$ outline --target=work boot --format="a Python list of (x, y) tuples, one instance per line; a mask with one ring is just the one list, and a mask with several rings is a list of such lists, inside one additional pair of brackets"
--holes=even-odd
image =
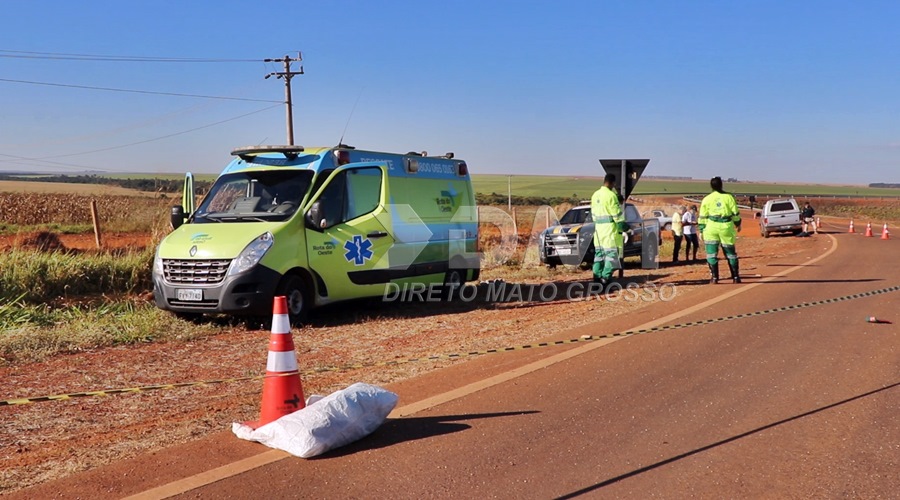
[(718, 263), (714, 264), (708, 263), (711, 275), (710, 284), (717, 284), (719, 279), (719, 274)]
[(741, 280), (739, 272), (739, 264), (736, 260), (733, 264), (730, 260), (728, 263), (733, 283), (737, 284), (741, 283)]
[(592, 284), (589, 289), (589, 293), (592, 294), (602, 295), (606, 292), (611, 280), (600, 277), (593, 277)]

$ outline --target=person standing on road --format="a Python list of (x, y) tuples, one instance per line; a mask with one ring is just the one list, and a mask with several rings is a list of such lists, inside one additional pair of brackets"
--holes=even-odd
[(682, 218), (685, 211), (685, 206), (678, 206), (676, 209), (672, 217), (671, 226), (671, 230), (673, 238), (673, 256), (672, 260), (673, 264), (678, 263), (679, 255), (683, 238), (683, 220)]
[(801, 212), (801, 216), (803, 223), (803, 233), (809, 234), (810, 226), (815, 234), (818, 234), (818, 228), (814, 220), (815, 210), (807, 200), (804, 207)]
[(700, 207), (698, 224), (705, 242), (707, 260), (711, 274), (710, 283), (718, 283), (719, 278), (718, 265), (718, 248), (720, 244), (727, 259), (732, 278), (734, 283), (741, 283), (739, 272), (739, 261), (735, 247), (736, 231), (741, 232), (741, 217), (733, 195), (724, 191), (721, 177), (715, 177), (710, 180), (710, 185), (713, 191), (702, 200)]
[(697, 261), (698, 257), (699, 241), (697, 231), (697, 205), (692, 205), (691, 209), (685, 211), (682, 217), (684, 235), (685, 241), (685, 261)]
[(616, 181), (615, 174), (606, 174), (603, 186), (594, 193), (591, 198), (591, 212), (595, 230), (593, 239), (595, 250), (595, 256), (593, 266), (593, 281), (600, 284), (605, 288), (609, 283), (615, 270), (620, 269), (621, 250), (623, 246), (622, 232), (626, 231), (628, 227), (625, 222), (621, 204), (614, 189)]

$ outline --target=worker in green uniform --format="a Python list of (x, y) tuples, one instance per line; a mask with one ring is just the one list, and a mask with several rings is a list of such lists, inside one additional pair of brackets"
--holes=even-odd
[(606, 174), (603, 186), (594, 193), (591, 198), (591, 212), (594, 225), (594, 234), (593, 239), (595, 250), (595, 254), (593, 266), (593, 279), (595, 283), (601, 283), (604, 288), (609, 284), (614, 270), (620, 269), (620, 261), (623, 250), (623, 241), (622, 232), (627, 231), (628, 227), (625, 222), (621, 204), (614, 189), (617, 177), (613, 174)]
[(731, 274), (734, 283), (741, 283), (739, 271), (739, 261), (735, 246), (736, 233), (741, 231), (741, 217), (733, 195), (724, 191), (721, 177), (715, 177), (710, 180), (710, 185), (713, 191), (702, 200), (700, 208), (698, 224), (704, 240), (707, 259), (711, 274), (710, 283), (718, 283), (719, 278), (718, 263), (718, 248), (720, 244), (727, 260)]

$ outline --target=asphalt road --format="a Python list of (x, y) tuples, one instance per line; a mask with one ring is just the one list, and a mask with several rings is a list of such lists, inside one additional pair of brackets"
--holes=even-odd
[[(567, 498), (581, 496), (588, 498), (808, 498), (898, 498), (900, 489), (900, 305), (900, 262), (897, 241), (841, 234), (815, 236), (820, 242), (811, 252), (743, 269), (745, 275), (760, 274), (741, 285), (721, 284), (600, 324), (574, 331), (560, 328), (551, 336), (560, 339), (707, 320), (763, 311), (767, 313), (627, 336), (614, 342), (601, 341), (487, 356), (389, 387), (402, 397), (390, 421), (366, 439), (314, 459), (301, 459), (235, 438), (228, 430), (208, 439), (22, 491), (21, 496), (119, 497), (137, 494), (150, 498), (179, 493), (192, 498)], [(868, 315), (895, 322), (887, 325), (866, 322)]]

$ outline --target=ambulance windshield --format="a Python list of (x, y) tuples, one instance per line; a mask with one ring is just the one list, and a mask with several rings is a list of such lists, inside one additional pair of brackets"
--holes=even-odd
[(197, 223), (228, 222), (281, 221), (289, 219), (297, 210), (310, 185), (312, 172), (308, 170), (270, 170), (266, 171), (246, 171), (227, 174), (218, 178), (194, 215), (192, 222)]

